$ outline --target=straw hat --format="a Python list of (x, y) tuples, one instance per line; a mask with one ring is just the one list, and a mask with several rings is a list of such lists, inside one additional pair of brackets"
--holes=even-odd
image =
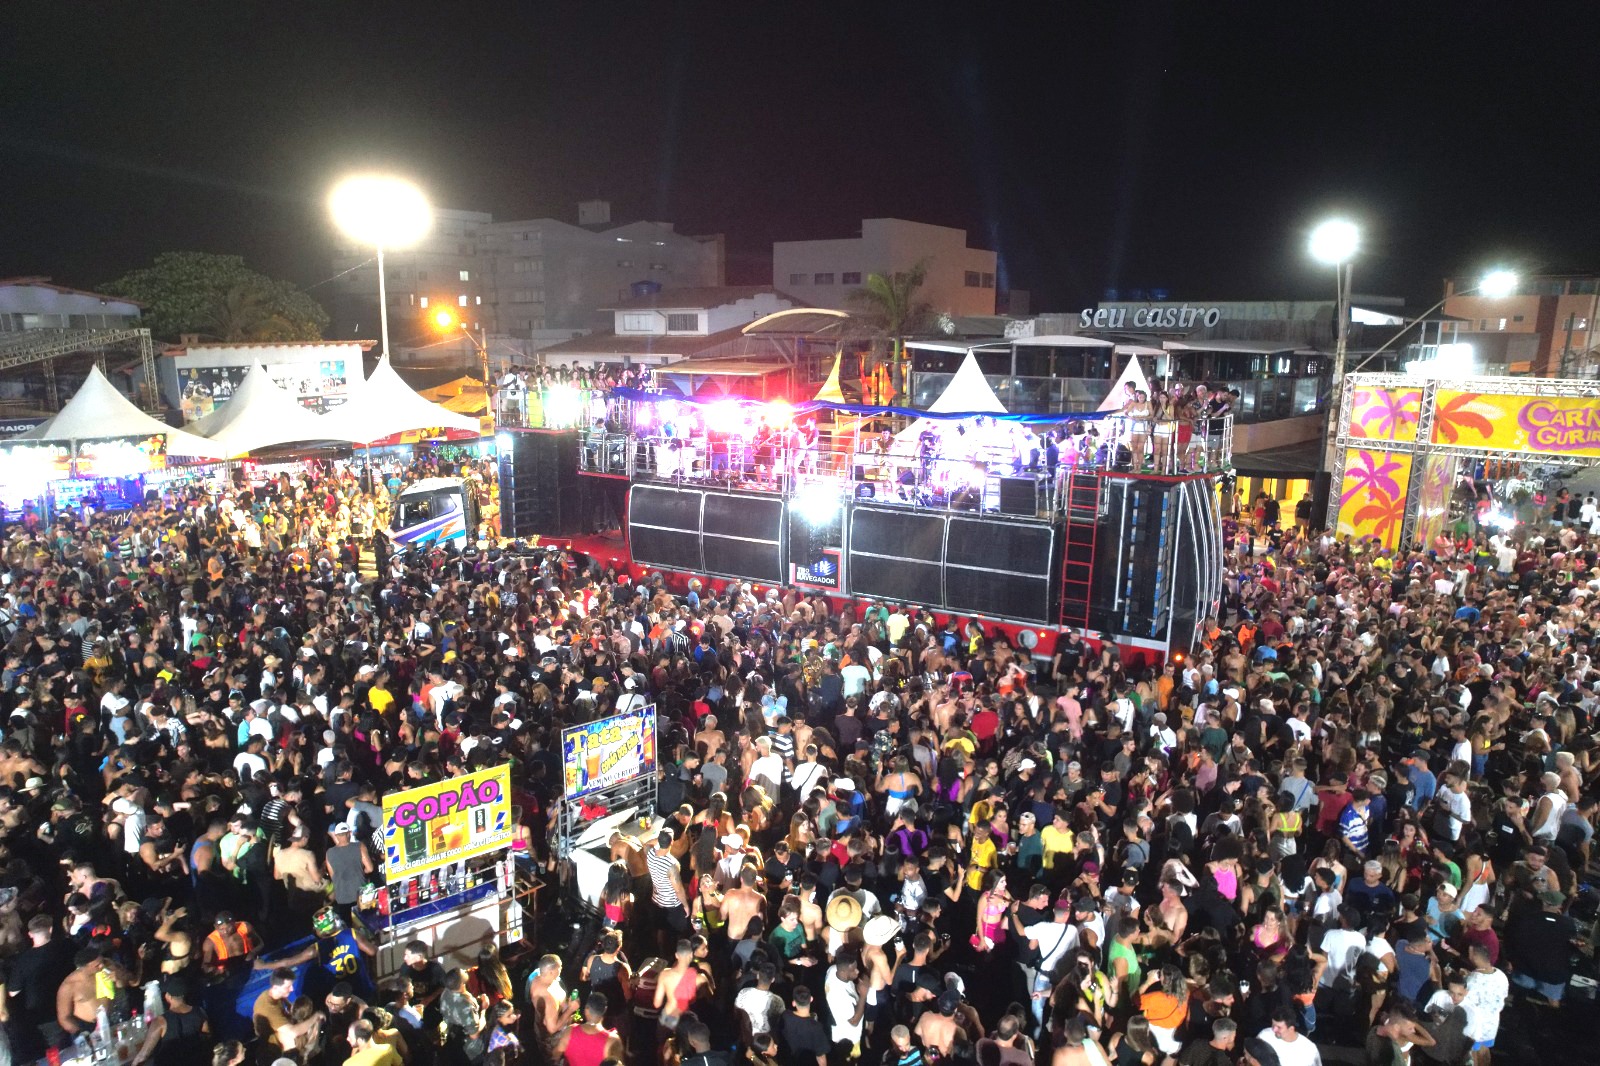
[(845, 932), (860, 925), (862, 914), (862, 906), (854, 896), (843, 894), (830, 900), (826, 908), (826, 916), (829, 927), (837, 932)]
[(869, 919), (863, 928), (863, 936), (866, 943), (873, 946), (883, 946), (892, 940), (900, 931), (899, 923), (892, 917), (882, 914), (878, 914)]

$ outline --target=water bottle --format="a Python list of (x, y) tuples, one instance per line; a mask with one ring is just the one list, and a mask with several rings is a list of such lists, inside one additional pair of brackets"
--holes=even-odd
[(153, 980), (146, 983), (144, 987), (144, 1000), (142, 1020), (145, 1025), (164, 1014), (164, 1003), (159, 982)]

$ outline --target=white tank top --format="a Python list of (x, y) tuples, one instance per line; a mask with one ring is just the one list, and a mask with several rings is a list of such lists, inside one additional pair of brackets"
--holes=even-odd
[(1531, 836), (1535, 838), (1550, 841), (1554, 840), (1559, 829), (1561, 819), (1568, 804), (1567, 795), (1558, 791), (1553, 791), (1545, 794), (1545, 798), (1549, 798), (1551, 802), (1550, 812), (1540, 824), (1531, 831)]

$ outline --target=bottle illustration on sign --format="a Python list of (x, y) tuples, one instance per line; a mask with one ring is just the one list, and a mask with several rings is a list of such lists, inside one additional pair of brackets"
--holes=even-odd
[(579, 768), (583, 757), (584, 737), (580, 734), (573, 738), (573, 750), (571, 758), (567, 760), (566, 769), (566, 790), (569, 795), (576, 792), (581, 788), (580, 772)]
[(596, 787), (600, 778), (601, 754), (599, 746), (591, 743), (587, 747), (585, 754), (585, 772), (584, 789)]
[(403, 829), (403, 835), (405, 854), (407, 862), (419, 861), (427, 856), (427, 824), (417, 819)]
[(439, 853), (447, 850), (445, 835), (445, 818), (435, 818), (429, 822), (429, 849), (431, 853)]
[(473, 810), (473, 821), (472, 834), (474, 839), (478, 839), (486, 835), (488, 831), (488, 811), (486, 806), (481, 805)]

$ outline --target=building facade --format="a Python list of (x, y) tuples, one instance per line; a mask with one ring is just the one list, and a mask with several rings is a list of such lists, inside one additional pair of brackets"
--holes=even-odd
[(1492, 297), (1469, 291), (1479, 283), (1477, 279), (1447, 279), (1443, 312), (1457, 322), (1434, 343), (1472, 346), (1458, 349), (1463, 373), (1495, 373), (1524, 374), (1540, 377), (1600, 377), (1600, 331), (1595, 323), (1600, 314), (1600, 277), (1593, 275), (1533, 275), (1519, 278), (1515, 292), (1503, 297)]
[(955, 315), (993, 315), (996, 311), (996, 252), (968, 247), (966, 231), (893, 218), (863, 219), (860, 237), (773, 243), (773, 284), (809, 306), (849, 310), (851, 292), (860, 288), (866, 275), (909, 271), (924, 261), (927, 265), (927, 278), (919, 294), (935, 311)]
[(0, 280), (0, 333), (15, 333), (44, 329), (120, 329), (133, 327), (140, 313), (139, 305), (129, 300), (53, 284), (46, 277), (15, 277)]
[[(605, 325), (610, 317), (597, 309), (643, 291), (722, 284), (725, 271), (722, 235), (690, 236), (677, 233), (669, 222), (611, 223), (609, 203), (594, 200), (579, 206), (579, 225), (551, 218), (495, 222), (489, 213), (437, 209), (433, 231), (414, 249), (385, 253), (391, 344), (397, 349), (431, 345), (439, 340), (430, 320), (440, 307), (450, 308), (472, 330), (519, 340), (569, 338), (573, 332)], [(370, 250), (347, 245), (337, 248), (333, 266), (344, 273), (335, 282), (333, 333), (342, 337), (377, 333), (377, 276)]]

